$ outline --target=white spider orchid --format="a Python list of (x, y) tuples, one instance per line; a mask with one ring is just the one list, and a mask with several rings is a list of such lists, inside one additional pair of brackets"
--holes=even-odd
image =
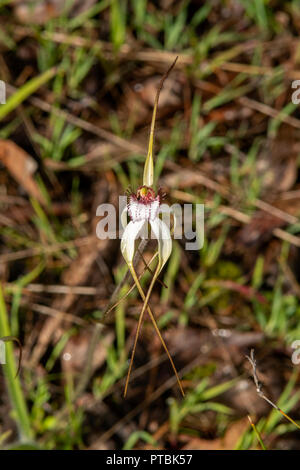
[[(150, 132), (148, 153), (145, 164), (143, 178), (143, 185), (137, 189), (137, 192), (130, 195), (128, 203), (121, 216), (121, 220), (123, 227), (126, 225), (121, 242), (121, 252), (130, 270), (135, 283), (144, 302), (142, 310), (139, 319), (132, 354), (128, 371), (124, 394), (126, 396), (133, 361), (137, 342), (145, 310), (147, 310), (154, 327), (169, 358), (182, 394), (185, 395), (174, 364), (167, 347), (162, 337), (153, 314), (148, 304), (151, 292), (159, 274), (170, 256), (172, 249), (172, 242), (170, 230), (164, 221), (159, 218), (159, 214), (163, 212), (161, 204), (162, 199), (162, 195), (160, 191), (156, 194), (152, 187), (153, 185), (153, 145), (155, 121), (156, 114), (159, 96), (164, 81), (177, 61), (177, 58), (161, 81), (156, 96)], [(158, 262), (146, 296), (140, 283), (134, 267), (133, 262), (135, 251), (135, 243), (138, 237), (145, 238), (145, 233), (148, 233), (149, 224), (154, 235), (158, 242)], [(127, 219), (127, 212), (131, 220), (126, 226)]]
[[(178, 56), (167, 72), (162, 78), (157, 91), (152, 118), (149, 142), (148, 152), (144, 168), (143, 179), (143, 186), (139, 187), (136, 193), (130, 195), (128, 204), (121, 216), (121, 220), (123, 227), (126, 225), (128, 211), (131, 221), (126, 227), (121, 240), (121, 250), (124, 258), (128, 266), (132, 265), (134, 255), (135, 241), (142, 233), (144, 237), (149, 222), (155, 237), (158, 241), (158, 251), (159, 259), (157, 276), (172, 253), (172, 243), (170, 230), (166, 224), (159, 218), (159, 213), (163, 212), (161, 206), (162, 195), (160, 190), (156, 196), (152, 188), (153, 184), (154, 165), (153, 164), (153, 148), (155, 121), (160, 91), (165, 80), (176, 63)], [(175, 218), (174, 214), (174, 223), (176, 223)]]
[(131, 220), (125, 228), (121, 242), (121, 250), (125, 260), (128, 265), (132, 265), (135, 252), (135, 242), (138, 237), (146, 238), (148, 233), (149, 224), (155, 237), (158, 241), (159, 273), (170, 256), (172, 249), (172, 242), (170, 230), (166, 223), (158, 217), (161, 212), (161, 206), (162, 196), (160, 192), (156, 195), (153, 189), (148, 186), (144, 185), (138, 188), (137, 193), (129, 195), (129, 201), (127, 206), (122, 213), (122, 223), (125, 227), (125, 220), (128, 213)]

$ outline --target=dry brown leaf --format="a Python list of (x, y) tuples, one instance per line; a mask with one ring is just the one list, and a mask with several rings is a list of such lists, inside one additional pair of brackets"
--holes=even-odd
[[(70, 338), (65, 347), (62, 356), (62, 368), (65, 373), (78, 373), (82, 372), (91, 337), (91, 332), (86, 331)], [(114, 332), (108, 332), (97, 345), (93, 358), (91, 366), (93, 371), (102, 366), (106, 359), (108, 348), (112, 343), (114, 339)]]
[[(168, 81), (166, 81), (160, 95), (160, 109), (169, 106), (175, 106), (175, 107), (180, 105), (180, 99), (179, 95), (180, 89), (180, 83), (174, 78), (168, 78)], [(156, 94), (158, 85), (162, 77), (151, 77), (142, 83), (136, 84), (135, 88), (138, 92), (142, 100), (150, 106), (152, 107)]]
[[(19, 22), (26, 24), (37, 24), (42, 25), (62, 14), (65, 8), (65, 3), (60, 0), (49, 0), (42, 2), (39, 0), (32, 0), (29, 2), (25, 2), (22, 0), (15, 1), (14, 13)], [(72, 4), (72, 8), (70, 9), (69, 16), (73, 17), (89, 9), (97, 0), (75, 0)]]
[(240, 436), (246, 431), (249, 426), (249, 422), (247, 417), (246, 417), (230, 425), (229, 425), (224, 437), (211, 440), (204, 439), (195, 437), (196, 438), (189, 439), (188, 443), (181, 449), (186, 450), (233, 450), (235, 447)]
[(267, 141), (265, 146), (259, 154), (256, 165), (256, 170), (259, 177), (262, 178), (262, 195), (268, 197), (270, 192), (277, 194), (281, 192), (291, 190), (297, 179), (297, 160), (300, 148), (299, 141), (299, 130), (292, 128), (284, 123), (280, 128), (275, 139)]
[(25, 190), (28, 194), (38, 200), (41, 204), (45, 205), (46, 201), (32, 175), (35, 172), (37, 165), (34, 159), (21, 148), (13, 142), (9, 140), (4, 140), (0, 139), (0, 162), (2, 162), (12, 176)]

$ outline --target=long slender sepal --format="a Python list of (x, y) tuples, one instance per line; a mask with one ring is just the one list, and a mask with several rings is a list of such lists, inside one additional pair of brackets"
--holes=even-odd
[[(124, 300), (126, 299), (129, 294), (133, 291), (136, 286), (136, 285), (135, 281), (133, 284), (125, 294), (114, 304), (105, 312), (104, 317), (104, 318), (113, 310)], [(152, 257), (148, 264), (147, 262), (145, 266), (145, 267), (141, 274), (138, 277), (138, 279), (142, 279), (141, 278), (147, 269), (148, 270), (152, 275), (153, 273), (150, 269), (150, 266), (153, 260), (157, 257), (158, 253), (157, 251)], [(164, 287), (166, 287), (164, 283), (163, 282)]]
[(126, 381), (124, 392), (124, 397), (126, 397), (127, 392), (134, 358), (136, 349), (137, 342), (142, 324), (143, 317), (146, 307), (154, 327), (169, 359), (177, 380), (180, 389), (183, 396), (185, 395), (183, 388), (181, 383), (174, 363), (164, 340), (161, 334), (154, 316), (148, 304), (150, 296), (158, 275), (162, 267), (160, 262), (159, 262), (153, 277), (146, 296), (141, 286), (133, 265), (128, 265), (131, 272), (136, 285), (144, 302), (142, 310), (140, 314), (131, 357), (128, 371)]
[(151, 124), (149, 140), (148, 151), (146, 160), (144, 168), (143, 179), (143, 185), (150, 187), (154, 186), (153, 185), (153, 175), (154, 171), (153, 166), (153, 153), (154, 133), (156, 116), (159, 98), (162, 87), (169, 74), (177, 62), (178, 55), (175, 60), (168, 70), (164, 75), (161, 80), (158, 87), (155, 100)]

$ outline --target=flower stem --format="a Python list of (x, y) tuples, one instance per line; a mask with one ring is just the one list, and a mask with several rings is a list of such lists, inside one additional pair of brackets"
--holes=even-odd
[[(16, 373), (17, 369), (13, 352), (13, 344), (6, 342), (5, 355), (6, 363), (3, 367), (3, 369), (6, 381), (8, 393), (13, 409), (17, 423), (21, 438), (21, 440), (31, 440), (33, 437), (33, 432), (30, 425), (30, 420), (25, 400), (20, 382), (19, 377), (16, 377)], [(10, 336), (10, 330), (6, 308), (2, 288), (0, 283), (0, 337), (6, 337)]]

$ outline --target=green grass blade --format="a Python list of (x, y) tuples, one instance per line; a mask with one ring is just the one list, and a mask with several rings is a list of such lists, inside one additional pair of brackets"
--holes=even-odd
[[(13, 345), (10, 343), (6, 343), (6, 364), (3, 365), (3, 369), (5, 377), (8, 393), (14, 413), (14, 418), (16, 419), (20, 435), (22, 441), (27, 441), (33, 439), (33, 432), (30, 425), (30, 422), (25, 400), (20, 382), (19, 377), (16, 377), (16, 373), (17, 369), (13, 352)], [(9, 336), (11, 335), (9, 325), (7, 313), (4, 298), (1, 283), (0, 285), (0, 337)]]
[(18, 107), (21, 103), (35, 92), (39, 88), (53, 77), (57, 71), (56, 67), (50, 69), (38, 76), (30, 80), (26, 83), (11, 96), (9, 98), (5, 104), (1, 105), (0, 110), (0, 120), (4, 119), (9, 113)]

